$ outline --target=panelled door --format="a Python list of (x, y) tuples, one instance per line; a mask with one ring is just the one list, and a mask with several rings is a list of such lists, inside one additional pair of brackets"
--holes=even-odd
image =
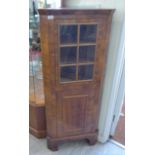
[(101, 83), (101, 79), (103, 78), (103, 73), (105, 64), (105, 60), (104, 45), (106, 35), (102, 32), (106, 31), (106, 26), (103, 21), (103, 15), (102, 20), (98, 18), (94, 19), (84, 18), (65, 19), (55, 19), (54, 25), (55, 33), (55, 46), (56, 70), (56, 74), (54, 78), (56, 82), (55, 93), (56, 91), (57, 128), (57, 136), (62, 136), (77, 135), (83, 133), (92, 133), (97, 131), (98, 114), (99, 102), (99, 95)]

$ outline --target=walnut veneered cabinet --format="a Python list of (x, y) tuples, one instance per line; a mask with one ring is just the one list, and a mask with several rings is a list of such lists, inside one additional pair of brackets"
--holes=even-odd
[(100, 93), (101, 88), (104, 77), (106, 61), (106, 53), (109, 41), (109, 37), (112, 18), (114, 10), (112, 9), (69, 9), (39, 9), (40, 19), (40, 27), (41, 45), (43, 53), (43, 69), (45, 93), (46, 109), (47, 135), (48, 147), (53, 150), (57, 150), (59, 142), (66, 140), (83, 139), (88, 139), (89, 144), (93, 144), (97, 141), (98, 125)]

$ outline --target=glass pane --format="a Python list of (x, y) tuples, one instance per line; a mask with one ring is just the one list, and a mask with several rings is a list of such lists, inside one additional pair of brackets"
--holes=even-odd
[(62, 25), (64, 26), (60, 26), (60, 42), (61, 44), (72, 43), (77, 43), (77, 25)]
[(29, 58), (30, 71), (29, 76), (30, 80), (29, 87), (29, 93), (30, 91), (29, 97), (30, 103), (38, 104), (45, 104), (44, 97), (44, 89), (43, 80), (42, 63), (42, 57), (40, 38), (39, 27), (40, 23), (39, 22), (39, 17), (33, 15), (33, 9), (30, 8), (29, 23), (29, 50), (30, 48), (29, 52), (30, 60)]
[(81, 46), (79, 49), (79, 62), (90, 62), (94, 61), (95, 55), (95, 46)]
[(39, 59), (36, 67), (36, 74), (34, 79), (35, 87), (35, 95), (37, 104), (43, 104), (44, 102), (44, 89), (43, 80), (42, 65), (42, 61), (40, 60)]
[(81, 25), (80, 28), (80, 42), (96, 42), (96, 37), (97, 25)]
[(44, 101), (44, 92), (43, 88), (44, 88), (43, 83), (43, 79), (42, 66), (42, 62), (41, 53), (40, 51), (36, 51), (30, 50), (30, 72), (29, 76), (30, 80), (29, 90), (30, 94), (29, 96), (30, 102), (37, 104), (42, 104), (46, 103)]
[(61, 64), (65, 64), (76, 63), (76, 59), (77, 47), (62, 47), (60, 50), (60, 62)]
[(76, 66), (69, 66), (65, 67), (61, 67), (61, 81), (63, 82), (68, 81), (72, 81), (76, 80)]
[(81, 65), (80, 67), (79, 65), (78, 72), (78, 80), (86, 80), (94, 78), (93, 77), (93, 65)]

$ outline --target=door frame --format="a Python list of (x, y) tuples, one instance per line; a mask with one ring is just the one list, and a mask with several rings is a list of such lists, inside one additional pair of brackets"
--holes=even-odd
[(110, 136), (114, 136), (116, 129), (120, 116), (120, 115), (124, 101), (125, 89), (124, 91), (125, 87), (124, 85), (125, 81), (125, 74), (124, 65), (123, 68), (120, 82), (118, 91), (118, 95), (117, 97), (114, 111), (112, 124), (111, 127)]
[[(113, 132), (112, 129), (113, 117), (115, 114), (115, 118), (119, 118), (119, 111), (116, 112), (115, 108), (120, 109), (121, 104), (120, 103), (118, 104), (117, 102), (121, 102), (123, 100), (124, 96), (120, 94), (122, 94), (124, 93), (124, 89), (120, 89), (120, 84), (123, 85), (124, 88), (124, 81), (120, 79), (122, 79), (122, 73), (124, 72), (125, 52), (125, 25), (123, 21), (120, 37), (118, 44), (117, 54), (115, 59), (115, 63), (113, 66), (113, 74), (110, 80), (107, 78), (110, 78), (108, 74), (106, 76), (104, 84), (104, 89), (103, 91), (101, 105), (100, 110), (99, 127), (98, 125), (99, 130), (98, 139), (99, 142), (104, 143), (108, 140), (109, 140), (110, 135), (114, 133), (115, 128), (113, 126)], [(109, 87), (105, 89), (105, 85), (109, 85)], [(106, 62), (109, 63), (111, 62)], [(119, 101), (118, 99), (119, 97)]]

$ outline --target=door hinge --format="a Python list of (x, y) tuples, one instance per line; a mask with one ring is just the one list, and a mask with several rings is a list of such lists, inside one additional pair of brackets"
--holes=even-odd
[(113, 121), (112, 119), (113, 123), (115, 119), (115, 115), (113, 115)]

